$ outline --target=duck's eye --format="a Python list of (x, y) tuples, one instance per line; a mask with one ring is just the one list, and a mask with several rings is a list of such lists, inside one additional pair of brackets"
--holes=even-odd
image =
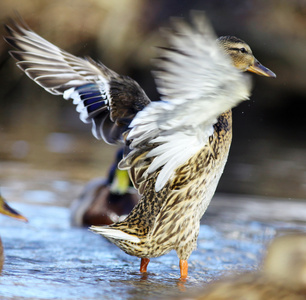
[(247, 50), (245, 48), (241, 48), (238, 50), (242, 53), (247, 53)]

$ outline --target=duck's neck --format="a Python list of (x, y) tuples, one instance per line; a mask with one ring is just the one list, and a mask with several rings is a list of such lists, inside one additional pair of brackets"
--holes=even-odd
[(218, 121), (214, 126), (215, 131), (219, 133), (231, 133), (232, 131), (232, 111), (230, 110), (226, 111), (226, 112), (219, 116)]

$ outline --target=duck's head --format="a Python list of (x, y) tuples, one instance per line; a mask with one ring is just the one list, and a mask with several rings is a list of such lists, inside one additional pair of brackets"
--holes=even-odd
[(236, 37), (232, 36), (221, 36), (218, 41), (227, 54), (231, 57), (234, 66), (243, 72), (248, 71), (255, 73), (259, 75), (270, 77), (277, 77), (272, 71), (265, 67), (255, 58), (249, 45), (242, 40)]
[(0, 213), (4, 215), (10, 216), (10, 217), (18, 219), (26, 222), (28, 221), (25, 217), (20, 214), (15, 210), (9, 206), (1, 195), (0, 196)]

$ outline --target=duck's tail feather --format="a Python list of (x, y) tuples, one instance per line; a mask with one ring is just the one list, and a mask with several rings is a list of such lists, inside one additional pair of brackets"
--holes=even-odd
[(101, 234), (103, 236), (108, 239), (122, 240), (138, 243), (140, 242), (140, 240), (137, 236), (126, 233), (118, 229), (112, 228), (108, 226), (91, 226), (89, 229), (95, 233), (97, 234)]

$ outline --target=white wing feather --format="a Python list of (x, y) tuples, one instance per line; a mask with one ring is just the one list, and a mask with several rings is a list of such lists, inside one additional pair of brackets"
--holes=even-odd
[[(102, 74), (100, 69), (87, 60), (72, 55), (49, 42), (34, 32), (21, 27), (18, 27), (22, 34), (14, 33), (17, 37), (16, 41), (19, 47), (22, 46), (22, 61), (17, 62), (17, 66), (24, 70), (26, 74), (38, 84), (52, 94), (61, 96), (66, 89), (91, 82), (95, 82), (99, 80)], [(12, 55), (18, 55), (19, 51), (12, 51)], [(51, 84), (53, 78), (57, 80), (57, 84)]]
[(235, 106), (242, 101), (248, 99), (250, 87), (249, 80), (231, 64), (230, 60), (219, 46), (213, 33), (203, 14), (195, 14), (192, 19), (194, 28), (180, 20), (175, 20), (174, 27), (177, 32), (168, 34), (168, 38), (170, 45), (170, 50), (161, 50), (162, 59), (158, 60), (157, 65), (161, 70), (154, 72), (158, 89), (162, 96), (162, 101), (151, 103), (140, 112), (136, 116), (130, 125), (131, 129), (127, 139), (132, 141), (130, 147), (132, 151), (128, 154), (127, 159), (137, 154), (137, 150), (145, 143), (154, 147), (146, 156), (154, 158), (145, 175), (152, 173), (160, 169), (155, 187), (156, 191), (160, 191), (174, 173), (177, 168), (186, 162), (206, 145), (209, 137), (213, 132), (213, 126), (220, 115)]
[(114, 228), (110, 228), (107, 226), (91, 226), (90, 229), (92, 231), (95, 233), (100, 234), (107, 238), (114, 239), (129, 241), (131, 242), (138, 243), (140, 242), (140, 240), (137, 236), (126, 233), (118, 229)]

